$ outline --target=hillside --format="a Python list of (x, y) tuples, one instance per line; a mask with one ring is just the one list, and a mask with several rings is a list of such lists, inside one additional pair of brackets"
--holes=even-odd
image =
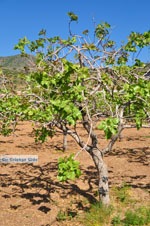
[[(0, 57), (0, 66), (6, 74), (11, 73), (16, 74), (18, 72), (22, 72), (24, 71), (24, 67), (30, 67), (31, 65), (31, 64), (27, 58), (25, 57), (20, 56), (22, 55), (13, 55), (15, 56)], [(30, 56), (31, 60), (35, 61), (35, 57), (34, 56)]]
[[(6, 76), (7, 80), (7, 88), (16, 89), (16, 88), (21, 89), (19, 88), (24, 87), (24, 81), (21, 79), (20, 74), (25, 74), (29, 72), (30, 70), (28, 69), (32, 67), (31, 61), (32, 62), (36, 61), (35, 60), (35, 56), (30, 55), (30, 60), (27, 58), (20, 55), (13, 55), (15, 56), (1, 57), (0, 58), (0, 67), (2, 70), (4, 75)], [(3, 81), (1, 74), (0, 76), (0, 88), (1, 86), (1, 81)]]

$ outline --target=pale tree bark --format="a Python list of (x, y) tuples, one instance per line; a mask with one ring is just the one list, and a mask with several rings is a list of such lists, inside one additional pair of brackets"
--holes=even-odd
[(63, 132), (63, 151), (67, 151), (68, 146), (67, 143), (67, 132)]
[(104, 205), (108, 205), (110, 202), (109, 194), (108, 179), (108, 172), (107, 167), (103, 160), (103, 156), (101, 151), (97, 148), (93, 148), (91, 151), (91, 154), (96, 167), (98, 172), (98, 187), (99, 197), (100, 203), (101, 201)]
[(90, 136), (91, 137), (92, 145), (89, 147), (91, 147), (90, 151), (88, 146), (86, 149), (86, 151), (89, 152), (93, 160), (97, 170), (98, 174), (98, 183), (99, 201), (101, 202), (105, 205), (109, 205), (110, 201), (109, 194), (108, 177), (108, 172), (107, 167), (103, 160), (103, 151), (100, 150), (97, 145), (98, 145), (98, 139), (96, 134), (94, 133), (93, 128), (91, 130), (92, 124), (91, 126), (88, 120), (86, 115), (83, 115), (83, 126)]

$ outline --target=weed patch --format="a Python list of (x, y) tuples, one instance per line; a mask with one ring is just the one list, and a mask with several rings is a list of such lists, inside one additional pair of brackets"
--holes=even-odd
[(115, 216), (112, 221), (112, 225), (115, 226), (135, 226), (133, 225), (139, 226), (150, 225), (150, 206), (149, 208), (145, 207), (141, 207), (133, 211), (131, 210), (127, 210), (124, 215), (124, 218), (121, 220), (119, 215)]
[(131, 198), (130, 191), (131, 187), (129, 186), (125, 183), (120, 187), (115, 187), (112, 192), (114, 194), (112, 195), (116, 197), (116, 201), (123, 205), (124, 206), (126, 206), (130, 203), (134, 202), (136, 200), (132, 200)]
[(108, 206), (106, 207), (101, 204), (102, 203), (97, 203), (92, 205), (91, 206), (90, 210), (86, 213), (83, 220), (82, 219), (82, 223), (86, 226), (103, 226), (105, 222), (106, 224), (107, 222), (107, 226), (110, 220), (110, 217), (112, 213), (114, 208), (112, 206)]

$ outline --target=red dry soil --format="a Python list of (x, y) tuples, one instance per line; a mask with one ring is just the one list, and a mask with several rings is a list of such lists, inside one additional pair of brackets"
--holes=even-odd
[[(72, 138), (68, 137), (68, 149), (64, 154), (62, 151), (62, 143), (63, 139), (61, 134), (49, 139), (43, 144), (35, 144), (32, 134), (32, 128), (31, 123), (27, 122), (18, 125), (15, 135), (6, 137), (0, 136), (0, 155), (12, 154), (15, 155), (38, 155), (38, 162), (33, 164), (8, 164), (0, 163), (0, 226), (57, 226), (61, 225), (65, 226), (70, 225), (82, 225), (79, 221), (74, 218), (70, 221), (57, 221), (57, 215), (60, 210), (66, 210), (72, 212), (72, 214), (83, 214), (87, 207), (86, 201), (91, 202), (97, 199), (96, 192), (98, 182), (95, 167), (92, 160), (88, 154), (83, 150), (77, 158), (80, 162), (80, 167), (82, 171), (82, 175), (78, 180), (62, 183), (57, 180), (57, 162), (59, 157), (68, 156), (72, 153), (77, 153), (79, 148)], [(123, 137), (121, 141), (117, 141), (112, 152), (108, 155), (104, 156), (104, 161), (108, 164), (109, 178), (109, 185), (110, 189), (116, 186), (122, 185), (125, 182), (132, 187), (132, 196), (144, 203), (150, 200), (150, 129), (142, 129), (138, 131), (135, 129), (128, 129), (123, 131)], [(98, 131), (99, 147), (105, 147), (107, 142), (102, 131)], [(86, 140), (87, 136), (81, 128), (79, 128), (82, 138)], [(113, 197), (110, 198), (113, 202)]]

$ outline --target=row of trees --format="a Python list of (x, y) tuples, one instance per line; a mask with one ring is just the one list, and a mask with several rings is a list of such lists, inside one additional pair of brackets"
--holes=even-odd
[[(92, 158), (95, 164), (98, 174), (98, 179), (99, 183), (98, 188), (100, 201), (107, 205), (110, 201), (109, 197), (108, 178), (107, 167), (103, 160), (103, 155), (110, 152), (121, 133), (126, 128), (137, 127), (139, 130), (142, 126), (149, 127), (148, 123), (150, 111), (150, 81), (146, 77), (148, 70), (145, 64), (138, 59), (139, 54), (142, 48), (149, 47), (150, 43), (150, 31), (142, 33), (131, 32), (126, 43), (122, 43), (119, 47), (111, 38), (112, 27), (107, 23), (95, 24), (93, 38), (88, 30), (83, 31), (82, 35), (73, 34), (71, 30), (71, 23), (78, 20), (78, 16), (71, 12), (68, 15), (70, 19), (69, 24), (69, 38), (65, 40), (58, 36), (51, 38), (47, 38), (45, 29), (40, 31), (38, 40), (30, 41), (26, 38), (20, 39), (15, 48), (20, 50), (23, 56), (29, 57), (29, 51), (36, 56), (36, 62), (33, 62), (33, 66), (31, 73), (22, 76), (25, 82), (25, 86), (21, 91), (20, 95), (17, 95), (16, 90), (11, 90), (7, 88), (7, 82), (1, 86), (0, 110), (1, 133), (6, 135), (13, 130), (14, 131), (18, 121), (30, 120), (39, 123), (41, 127), (35, 131), (36, 140), (44, 142), (47, 136), (55, 136), (58, 130), (66, 135), (70, 135), (77, 143), (81, 149), (76, 155), (59, 161), (59, 171), (58, 178), (62, 181), (80, 176), (80, 171), (75, 160), (81, 150), (85, 150)], [(97, 139), (96, 128), (104, 131), (105, 136), (109, 141), (108, 145), (103, 149), (101, 147), (101, 142)], [(83, 141), (79, 131), (77, 129), (78, 123), (81, 123), (88, 136), (87, 142)], [(128, 61), (132, 56), (132, 62)]]

